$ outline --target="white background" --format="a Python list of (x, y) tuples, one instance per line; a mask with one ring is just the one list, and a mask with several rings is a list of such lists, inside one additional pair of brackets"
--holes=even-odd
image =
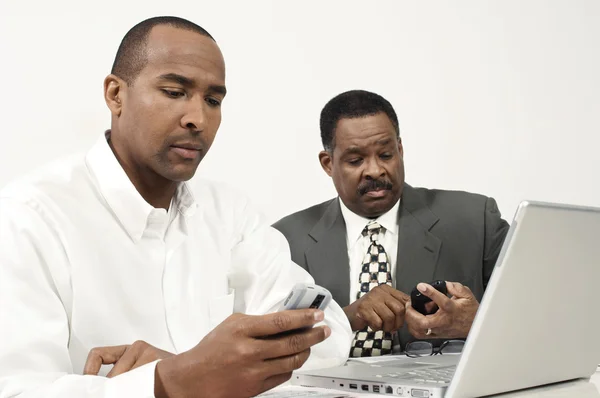
[(172, 14), (192, 20), (205, 28), (216, 38), (226, 58), (228, 94), (223, 106), (223, 122), (215, 144), (200, 167), (198, 175), (227, 182), (243, 190), (260, 206), (270, 221), (335, 196), (333, 184), (318, 165), (317, 154), (321, 148), (318, 123), (320, 110), (330, 98), (345, 90), (358, 88), (378, 92), (391, 102), (398, 113), (405, 152), (407, 182), (415, 186), (473, 191), (495, 197), (505, 217), (510, 219), (520, 199), (530, 199), (600, 206), (599, 170), (600, 120), (600, 0), (397, 1), (305, 1), (104, 1), (100, 2), (0, 0), (0, 75), (2, 91), (0, 98), (0, 185), (59, 156), (88, 149), (109, 125), (109, 113), (102, 99), (102, 80), (109, 72), (119, 42), (129, 28), (147, 17)]

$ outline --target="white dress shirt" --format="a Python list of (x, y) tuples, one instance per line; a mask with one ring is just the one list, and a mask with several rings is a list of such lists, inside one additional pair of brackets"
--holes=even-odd
[(356, 301), (360, 287), (359, 278), (362, 271), (363, 261), (365, 255), (370, 244), (370, 240), (368, 236), (362, 236), (362, 231), (369, 222), (374, 221), (378, 222), (385, 230), (384, 232), (379, 234), (379, 241), (388, 255), (393, 284), (395, 288), (395, 271), (398, 242), (398, 215), (400, 200), (387, 212), (375, 219), (369, 219), (358, 215), (348, 209), (341, 199), (339, 199), (341, 210), (346, 226), (346, 238), (348, 253), (350, 272), (350, 304)]
[[(138, 194), (103, 137), (87, 154), (58, 161), (10, 185), (0, 192), (0, 397), (153, 397), (155, 362), (113, 378), (81, 375), (87, 355), (92, 347), (128, 344), (140, 339), (169, 352), (178, 353), (191, 349), (212, 329), (232, 313), (263, 314), (275, 311), (296, 282), (314, 282), (310, 275), (291, 261), (287, 241), (280, 233), (265, 223), (244, 197), (226, 187), (211, 182), (181, 183), (168, 211), (153, 208)], [(314, 347), (305, 368), (334, 366), (343, 363), (348, 355), (352, 334), (345, 315), (337, 303), (332, 301), (325, 313), (325, 321), (332, 329), (331, 338)]]

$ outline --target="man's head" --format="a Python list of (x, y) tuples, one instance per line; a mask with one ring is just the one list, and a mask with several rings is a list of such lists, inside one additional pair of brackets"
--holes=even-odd
[(143, 21), (132, 28), (124, 37), (117, 53), (111, 73), (104, 81), (105, 100), (112, 113), (111, 134), (111, 144), (117, 156), (126, 169), (146, 177), (163, 179), (167, 181), (182, 181), (190, 179), (212, 144), (221, 121), (221, 103), (225, 95), (225, 64), (219, 48), (210, 34), (198, 25), (183, 19), (174, 17), (157, 17)]
[(324, 170), (333, 180), (336, 189), (342, 201), (353, 212), (366, 218), (375, 218), (390, 210), (400, 198), (403, 190), (404, 178), (403, 149), (399, 134), (398, 120), (395, 111), (389, 102), (377, 94), (360, 90), (344, 92), (330, 100), (322, 110), (320, 121), (321, 136), (324, 149), (319, 155), (320, 162)]

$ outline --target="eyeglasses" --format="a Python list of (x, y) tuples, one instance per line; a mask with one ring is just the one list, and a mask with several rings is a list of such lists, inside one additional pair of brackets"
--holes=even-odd
[(407, 344), (405, 348), (405, 352), (406, 356), (415, 358), (416, 357), (420, 357), (436, 355), (461, 353), (465, 342), (462, 340), (445, 340), (439, 347), (435, 347), (430, 341), (414, 341)]

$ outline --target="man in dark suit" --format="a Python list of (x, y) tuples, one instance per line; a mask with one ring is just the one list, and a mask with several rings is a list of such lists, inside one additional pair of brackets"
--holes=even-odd
[[(343, 93), (328, 101), (321, 114), (320, 127), (324, 149), (319, 155), (321, 166), (332, 179), (339, 197), (287, 216), (273, 225), (286, 236), (291, 248), (292, 259), (307, 270), (318, 284), (330, 290), (335, 300), (343, 307), (356, 334), (351, 351), (352, 356), (381, 355), (402, 350), (407, 342), (417, 339), (466, 338), (508, 230), (508, 224), (502, 219), (494, 199), (472, 193), (414, 188), (404, 182), (403, 150), (396, 113), (389, 102), (377, 94), (357, 90)], [(422, 315), (411, 308), (409, 293), (416, 285), (423, 294), (433, 299), (431, 305), (438, 308), (433, 315)], [(450, 298), (438, 292), (425, 282), (446, 280)]]

